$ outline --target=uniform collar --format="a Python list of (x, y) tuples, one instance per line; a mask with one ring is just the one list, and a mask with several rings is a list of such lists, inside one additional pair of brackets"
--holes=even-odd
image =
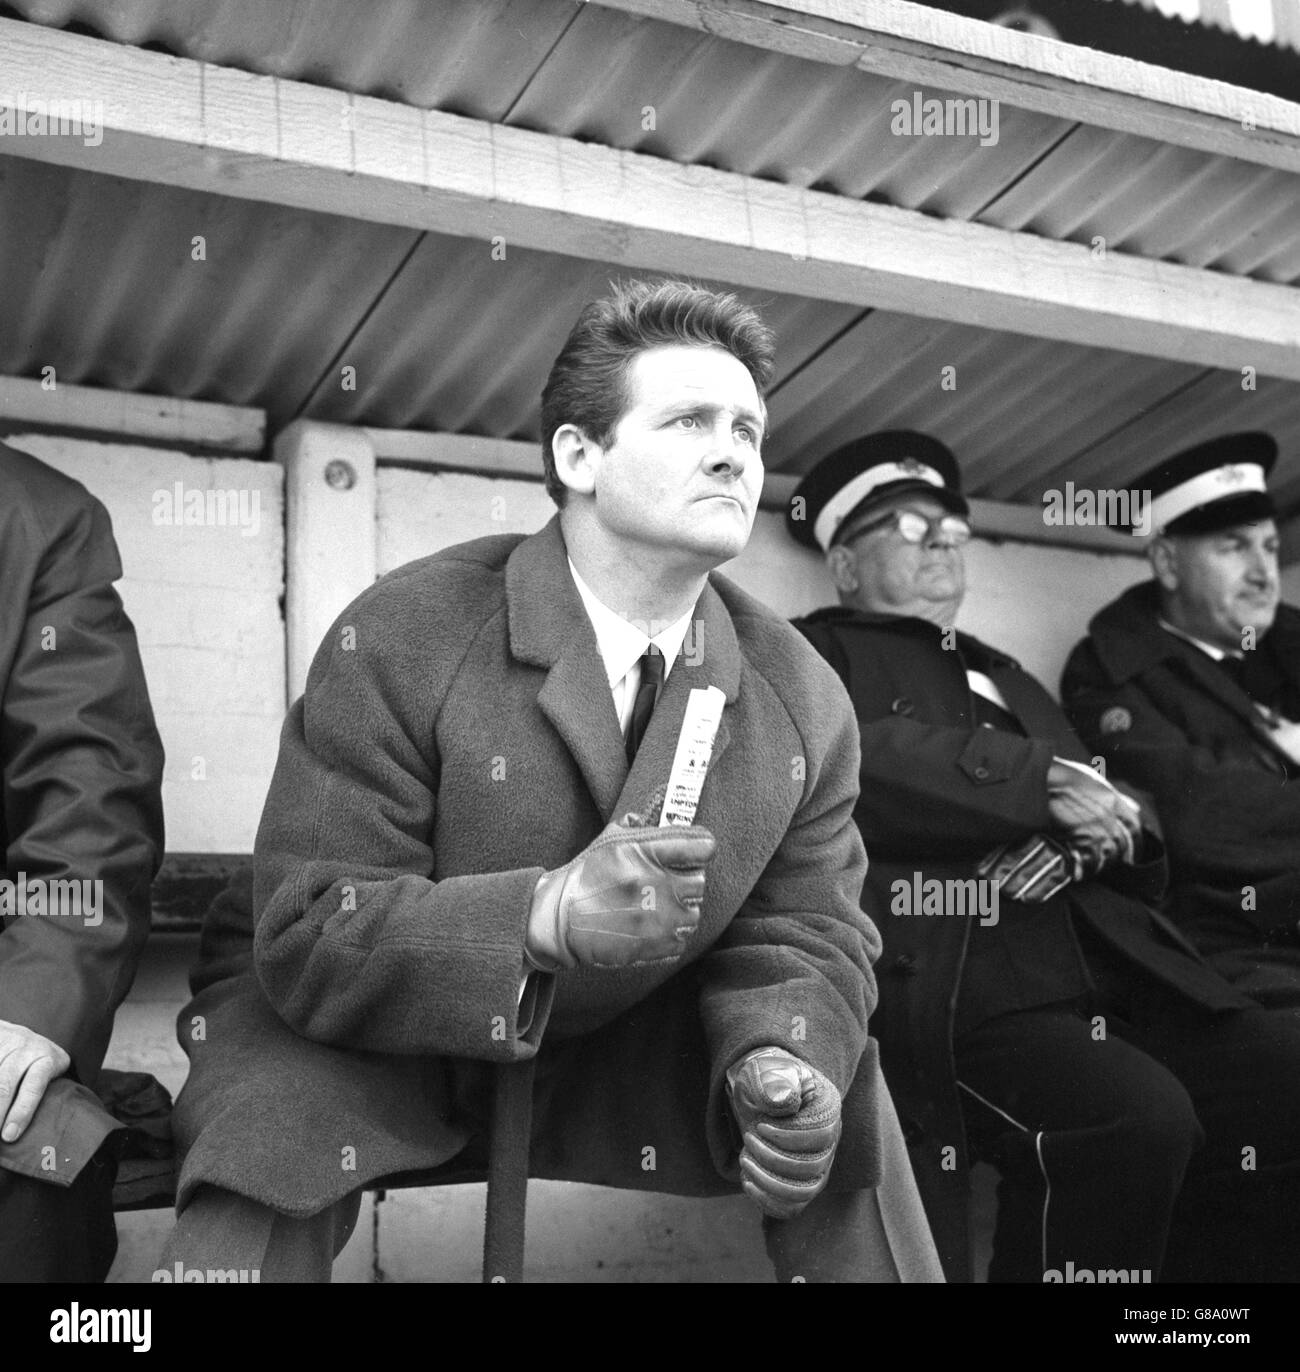
[[(859, 610), (843, 605), (822, 607), (799, 621), (804, 624), (852, 624), (904, 633), (920, 638), (942, 638), (946, 631), (931, 621), (912, 616), (903, 616)], [(955, 631), (957, 648), (964, 657), (976, 659), (979, 665), (976, 669), (985, 673), (990, 669), (1010, 668), (1018, 669), (1021, 664), (1014, 658), (959, 629)]]
[(1179, 638), (1196, 647), (1216, 662), (1221, 662), (1226, 658), (1240, 659), (1242, 653), (1230, 653), (1226, 650), (1188, 633), (1167, 621), (1163, 616), (1158, 616), (1157, 621), (1161, 629)]

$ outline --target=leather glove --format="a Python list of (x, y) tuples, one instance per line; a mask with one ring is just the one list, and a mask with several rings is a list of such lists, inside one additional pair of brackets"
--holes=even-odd
[(1073, 859), (1065, 845), (1047, 835), (1035, 834), (1022, 842), (1003, 845), (989, 853), (976, 867), (976, 877), (991, 881), (1003, 898), (1030, 903), (1043, 903), (1068, 885), (1073, 878)]
[(582, 965), (624, 967), (679, 959), (698, 925), (705, 885), (704, 869), (717, 847), (713, 836), (705, 827), (623, 827), (612, 823), (566, 866), (544, 874), (534, 893), (525, 942), (525, 959), (536, 970), (550, 971)]
[(780, 1220), (795, 1216), (826, 1187), (841, 1131), (841, 1096), (832, 1082), (815, 1069), (781, 1048), (771, 1047), (750, 1051), (726, 1072), (729, 1101), (743, 1142), (739, 1159), (743, 1189), (766, 1215)]
[(1076, 842), (1065, 843), (1044, 834), (1035, 834), (1020, 843), (1003, 845), (989, 853), (976, 867), (976, 877), (992, 881), (1002, 897), (1027, 903), (1044, 903), (1072, 882), (1084, 880), (1096, 873), (1104, 863), (1104, 858), (1095, 848)]

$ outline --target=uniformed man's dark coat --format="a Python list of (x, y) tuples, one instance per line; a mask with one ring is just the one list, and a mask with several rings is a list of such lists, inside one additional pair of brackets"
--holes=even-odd
[[(1150, 582), (1131, 588), (1091, 620), (1089, 636), (1071, 654), (1062, 681), (1062, 701), (1079, 731), (1115, 773), (1150, 792), (1161, 815), (1172, 874), (1168, 911), (1223, 974), (1264, 1001), (1293, 1001), (1300, 990), (1300, 795), (1300, 768), (1272, 742), (1252, 697), (1220, 665), (1194, 645), (1159, 627), (1157, 583)], [(1246, 661), (1245, 670), (1282, 715), (1300, 721), (1300, 611), (1283, 604), (1272, 627)]]
[[(1090, 761), (1057, 704), (1015, 661), (972, 638), (917, 619), (871, 615), (834, 607), (795, 622), (837, 671), (849, 691), (862, 732), (861, 792), (855, 813), (869, 854), (868, 907), (881, 930), (885, 950), (877, 966), (880, 1002), (871, 1027), (880, 1041), (887, 1081), (903, 1122), (934, 1236), (950, 1280), (968, 1279), (966, 1154), (952, 1053), (953, 1035), (993, 1016), (1075, 997), (1092, 985), (1072, 923), (1083, 920), (1094, 935), (1178, 995), (1207, 1007), (1226, 1008), (1247, 1004), (1201, 962), (1175, 929), (1133, 898), (1157, 898), (1167, 876), (1158, 837), (1147, 835), (1153, 860), (1068, 888), (1045, 905), (1002, 901), (997, 925), (982, 925), (972, 916), (894, 913), (909, 904), (895, 895), (918, 880), (964, 880), (991, 849), (1051, 829), (1045, 778), (1053, 757)], [(969, 667), (989, 675), (1025, 733), (979, 726), (966, 673)], [(1145, 825), (1154, 832), (1155, 818), (1146, 810)]]

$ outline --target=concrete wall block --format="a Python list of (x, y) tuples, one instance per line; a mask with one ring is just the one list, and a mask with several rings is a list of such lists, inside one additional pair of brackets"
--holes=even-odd
[[(18, 434), (4, 440), (80, 481), (105, 504), (111, 516), (128, 579), (162, 585), (227, 587), (248, 593), (269, 589), (278, 597), (283, 573), (283, 473), (276, 464), (243, 458), (207, 458), (123, 441), (110, 443), (52, 434)], [(201, 502), (203, 523), (194, 523)]]
[(534, 532), (545, 524), (557, 509), (539, 482), (499, 479), (464, 473), (381, 467), (378, 472), (376, 515), (377, 570), (381, 573), (459, 542), (495, 535)]
[(182, 852), (251, 852), (277, 753), (281, 719), (249, 715), (210, 718), (188, 716), (159, 719), (167, 754), (163, 791), (168, 850)]

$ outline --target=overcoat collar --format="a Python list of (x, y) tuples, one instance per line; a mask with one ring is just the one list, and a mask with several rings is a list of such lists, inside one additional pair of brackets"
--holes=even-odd
[[(1259, 715), (1249, 695), (1205, 653), (1185, 640), (1162, 629), (1159, 625), (1157, 583), (1151, 580), (1130, 588), (1095, 616), (1088, 627), (1101, 666), (1114, 684), (1121, 685), (1161, 663), (1165, 663), (1259, 733)], [(1277, 618), (1266, 639), (1290, 646), (1293, 653), (1300, 654), (1300, 639), (1295, 611), (1284, 605), (1279, 607)]]
[[(824, 607), (809, 614), (801, 622), (810, 624), (831, 623), (848, 623), (903, 633), (922, 639), (941, 639), (947, 631), (933, 622), (918, 617), (860, 610), (841, 605)], [(961, 630), (954, 630), (956, 647), (977, 671), (992, 668), (1020, 669), (1020, 664), (1012, 657)]]
[[(733, 622), (717, 591), (708, 583), (698, 602), (690, 630), (668, 677), (634, 762), (630, 767), (594, 632), (568, 569), (566, 548), (557, 515), (541, 531), (518, 544), (505, 565), (510, 651), (517, 661), (546, 669), (547, 675), (537, 697), (539, 706), (569, 748), (604, 821), (634, 813), (653, 824), (668, 778), (690, 690), (713, 685), (722, 690), (729, 706), (738, 699), (743, 661)], [(728, 745), (729, 731), (725, 712), (713, 749), (714, 763)]]

